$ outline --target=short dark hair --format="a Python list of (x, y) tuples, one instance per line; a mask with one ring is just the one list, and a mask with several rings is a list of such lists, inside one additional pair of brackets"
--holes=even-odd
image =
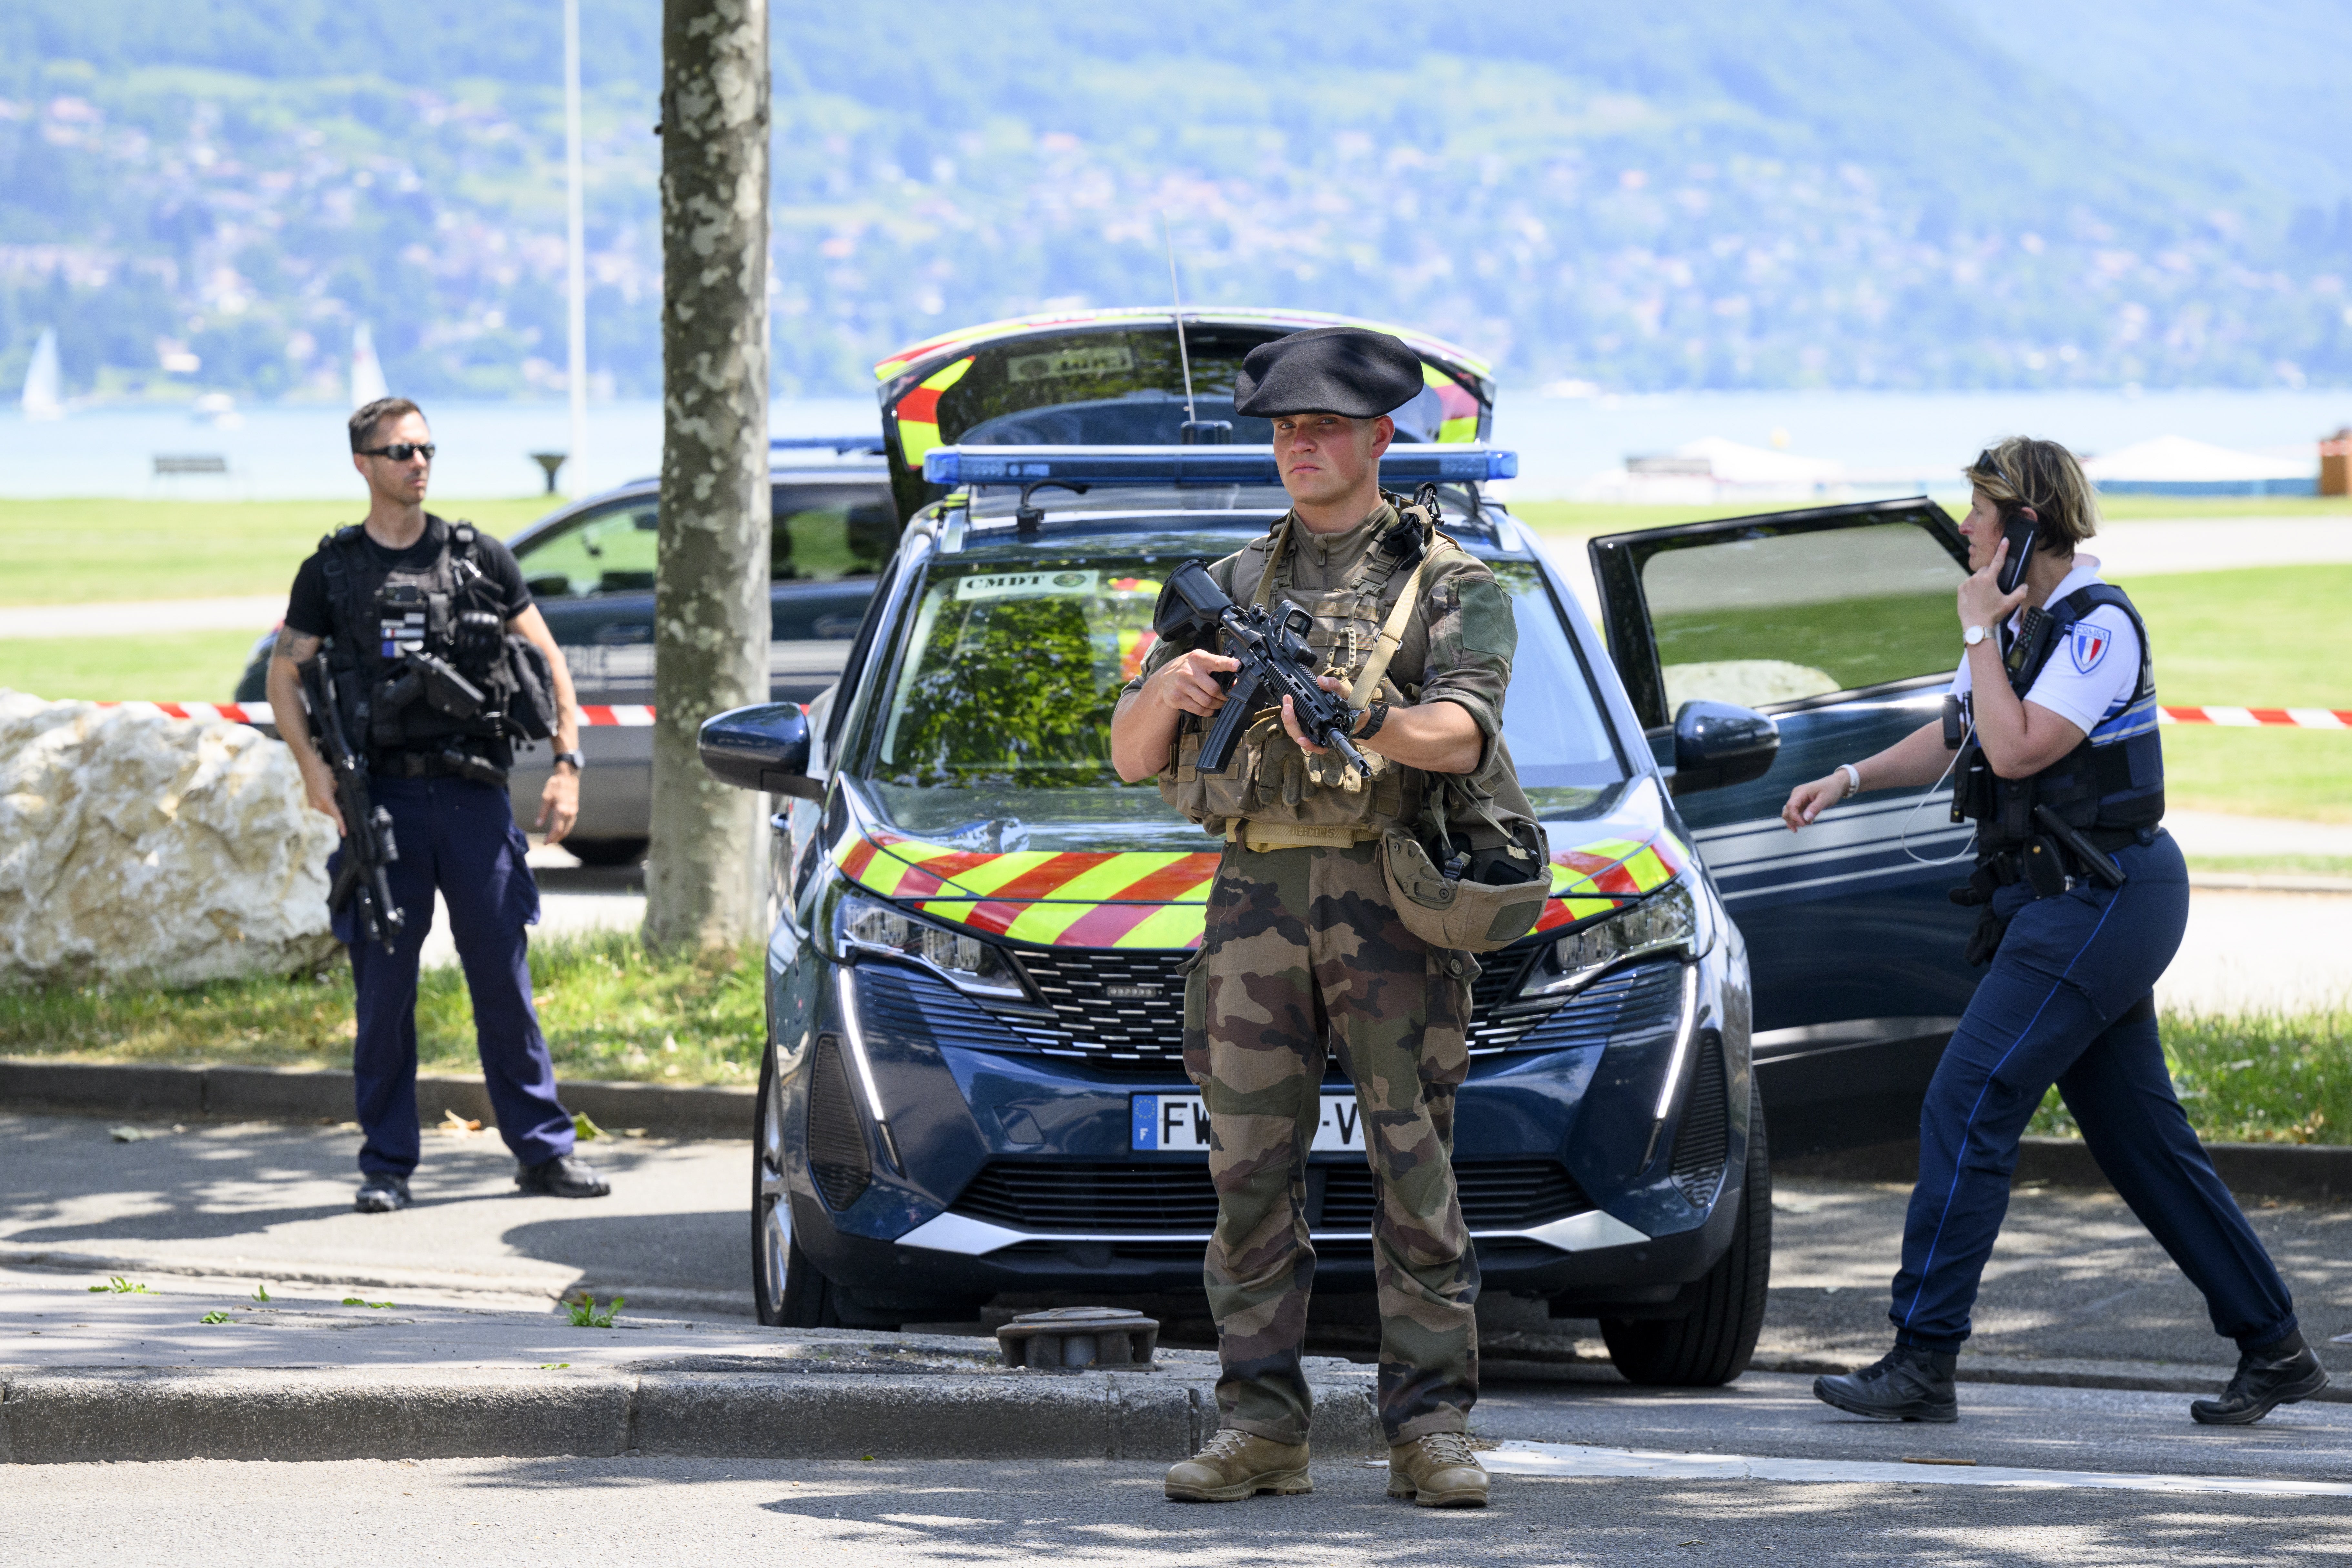
[(372, 401), (353, 411), (349, 419), (350, 446), (354, 454), (362, 452), (372, 444), (376, 427), (382, 423), (413, 414), (421, 415), (421, 410), (416, 404), (407, 398), (389, 396)]

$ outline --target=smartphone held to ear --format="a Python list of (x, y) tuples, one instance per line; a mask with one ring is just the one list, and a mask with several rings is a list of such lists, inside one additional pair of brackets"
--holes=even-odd
[(2000, 591), (2005, 595), (2016, 592), (2024, 581), (2038, 538), (2038, 518), (2030, 507), (2004, 508), (2002, 535), (2008, 547), (1997, 581)]

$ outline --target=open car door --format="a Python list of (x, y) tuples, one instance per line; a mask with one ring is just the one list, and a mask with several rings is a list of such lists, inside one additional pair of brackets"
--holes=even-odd
[(1951, 905), (1947, 890), (1967, 880), (1971, 831), (1950, 821), (1948, 782), (1929, 790), (1878, 791), (1832, 807), (1801, 834), (1790, 834), (1778, 816), (1791, 788), (1936, 721), (1960, 653), (1954, 595), (1965, 573), (1965, 542), (1941, 508), (1922, 498), (1783, 512), (1597, 537), (1588, 546), (1613, 660), (1663, 763), (1672, 763), (1672, 719), (1684, 702), (1708, 698), (1773, 715), (1782, 735), (1776, 763), (1760, 779), (1677, 798), (1677, 805), (1749, 947), (1754, 988), (1754, 1058), (1777, 1152), (1850, 1147), (1915, 1136), (1924, 1089), (1977, 980), (1959, 954), (1975, 913)]

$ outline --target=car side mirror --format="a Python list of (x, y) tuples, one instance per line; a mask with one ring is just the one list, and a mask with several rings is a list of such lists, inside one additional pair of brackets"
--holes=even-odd
[(1764, 774), (1776, 760), (1780, 739), (1776, 722), (1770, 718), (1749, 709), (1707, 700), (1685, 701), (1676, 712), (1674, 728), (1675, 773), (1669, 785), (1675, 795), (1748, 782)]
[(807, 776), (811, 738), (805, 712), (795, 703), (762, 703), (738, 708), (713, 716), (699, 728), (698, 751), (703, 766), (717, 781), (736, 787), (818, 800), (824, 796), (823, 784)]

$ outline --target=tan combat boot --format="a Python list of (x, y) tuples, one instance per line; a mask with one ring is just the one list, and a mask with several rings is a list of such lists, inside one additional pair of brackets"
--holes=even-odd
[(1405, 1444), (1391, 1446), (1388, 1492), (1391, 1497), (1412, 1498), (1419, 1507), (1484, 1507), (1488, 1500), (1489, 1479), (1463, 1433), (1433, 1433)]
[(1165, 1496), (1175, 1500), (1214, 1502), (1243, 1500), (1263, 1491), (1290, 1496), (1313, 1490), (1307, 1469), (1307, 1444), (1284, 1444), (1230, 1427), (1218, 1430), (1197, 1455), (1171, 1468), (1165, 1479)]

